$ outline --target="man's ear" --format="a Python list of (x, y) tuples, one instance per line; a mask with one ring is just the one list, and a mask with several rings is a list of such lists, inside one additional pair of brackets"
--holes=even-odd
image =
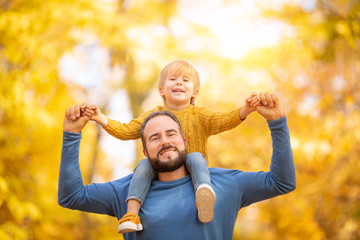
[(184, 139), (184, 143), (186, 147), (187, 146), (187, 142), (185, 137)]
[(146, 158), (148, 158), (147, 153), (147, 152), (144, 148), (143, 150), (143, 154), (144, 154)]

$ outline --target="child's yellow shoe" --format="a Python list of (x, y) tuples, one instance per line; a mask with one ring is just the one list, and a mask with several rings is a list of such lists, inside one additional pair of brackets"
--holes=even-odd
[(133, 213), (129, 212), (130, 213), (126, 213), (119, 221), (120, 224), (117, 229), (118, 233), (126, 233), (130, 232), (139, 231), (143, 230), (142, 224), (141, 224), (139, 216)]

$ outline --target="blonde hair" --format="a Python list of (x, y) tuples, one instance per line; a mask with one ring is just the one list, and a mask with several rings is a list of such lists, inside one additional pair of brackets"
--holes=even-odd
[[(160, 73), (159, 77), (158, 86), (159, 88), (163, 88), (164, 84), (165, 81), (168, 76), (168, 75), (173, 74), (176, 76), (182, 75), (186, 75), (187, 77), (191, 78), (194, 84), (194, 90), (199, 90), (200, 86), (200, 78), (198, 73), (194, 67), (189, 63), (184, 60), (175, 60), (164, 67)], [(195, 105), (194, 103), (195, 99), (193, 96), (190, 101), (190, 104)], [(166, 100), (164, 95), (163, 100), (166, 105)]]

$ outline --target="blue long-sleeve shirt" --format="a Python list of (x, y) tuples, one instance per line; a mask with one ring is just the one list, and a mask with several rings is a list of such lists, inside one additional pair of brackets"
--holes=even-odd
[[(280, 119), (268, 122), (273, 142), (273, 152), (271, 160), (270, 171), (266, 172), (242, 172), (244, 171), (218, 168), (210, 168), (212, 186), (216, 194), (216, 200), (214, 210), (214, 219), (209, 223), (204, 224), (198, 221), (194, 191), (190, 176), (173, 181), (165, 182), (154, 180), (146, 199), (139, 213), (144, 231), (124, 234), (124, 239), (167, 239), (199, 239), (203, 240), (212, 239), (232, 239), (236, 219), (239, 210), (253, 203), (287, 193), (295, 189), (296, 185), (295, 170), (286, 117)], [(115, 216), (119, 219), (126, 213), (126, 199), (132, 174), (114, 181), (103, 183), (95, 183), (84, 186), (79, 166), (79, 149), (81, 137), (81, 133), (73, 133), (64, 131), (59, 180), (58, 202), (61, 206), (72, 209)]]

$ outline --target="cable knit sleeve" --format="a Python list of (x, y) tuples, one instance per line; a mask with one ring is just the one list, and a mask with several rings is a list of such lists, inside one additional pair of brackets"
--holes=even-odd
[(132, 140), (140, 138), (140, 131), (141, 125), (144, 120), (151, 112), (158, 111), (159, 107), (144, 113), (137, 118), (132, 120), (128, 123), (122, 123), (118, 121), (109, 118), (108, 121), (109, 121), (108, 125), (104, 130), (108, 132), (111, 135), (121, 140)]
[(234, 128), (240, 124), (242, 122), (239, 115), (240, 113), (240, 108), (233, 110), (229, 112), (214, 112), (202, 107), (199, 110), (198, 118), (201, 125), (204, 130), (205, 134), (208, 136), (214, 135)]

